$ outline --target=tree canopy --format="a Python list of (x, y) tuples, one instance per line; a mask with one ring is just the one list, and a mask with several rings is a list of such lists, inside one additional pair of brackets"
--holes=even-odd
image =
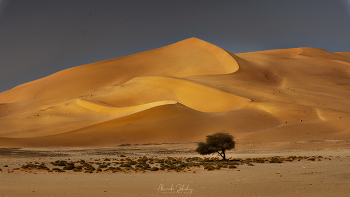
[(225, 161), (226, 157), (226, 153), (225, 155), (226, 150), (230, 150), (234, 148), (235, 148), (235, 146), (234, 137), (227, 133), (219, 132), (211, 135), (206, 136), (206, 142), (199, 142), (195, 152), (197, 152), (202, 155), (206, 155), (210, 154), (215, 153), (217, 152)]

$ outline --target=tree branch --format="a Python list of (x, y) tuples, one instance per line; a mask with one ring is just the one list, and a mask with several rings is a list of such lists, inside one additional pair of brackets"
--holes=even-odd
[(223, 158), (225, 157), (222, 155), (222, 153), (221, 155), (219, 151), (217, 151), (219, 155)]

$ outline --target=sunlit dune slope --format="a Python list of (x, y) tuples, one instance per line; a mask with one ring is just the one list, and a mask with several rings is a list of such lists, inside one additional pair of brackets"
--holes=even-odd
[(59, 72), (44, 78), (21, 85), (0, 94), (0, 147), (85, 146), (112, 146), (122, 144), (193, 142), (203, 140), (206, 135), (220, 131), (228, 132), (234, 136), (238, 143), (266, 144), (283, 143), (296, 146), (306, 143), (322, 147), (322, 142), (341, 141), (346, 144), (350, 137), (350, 52), (332, 53), (318, 48), (305, 48), (283, 49), (237, 54), (233, 54), (199, 39), (191, 38), (165, 47), (121, 58), (114, 59), (76, 67)]
[(181, 77), (193, 75), (227, 74), (238, 70), (238, 64), (227, 52), (220, 48), (204, 41), (195, 38), (192, 38), (161, 48), (129, 56), (90, 64), (76, 67), (65, 70), (44, 78), (21, 85), (2, 94), (0, 99), (0, 103), (12, 103), (18, 101), (37, 99), (33, 103), (43, 102), (49, 104), (71, 99), (98, 91), (105, 88), (111, 88), (122, 84), (135, 77), (144, 76), (166, 76)]
[[(249, 99), (237, 96), (215, 88), (184, 79), (169, 77), (140, 77), (130, 80), (121, 87), (110, 93), (96, 97), (95, 99), (102, 101), (102, 102), (117, 106), (122, 104), (127, 105), (133, 105), (147, 103), (162, 100), (173, 100), (183, 104), (195, 110), (203, 112), (218, 112), (235, 110), (241, 107), (246, 103), (250, 101)], [(128, 95), (127, 99), (124, 95)]]

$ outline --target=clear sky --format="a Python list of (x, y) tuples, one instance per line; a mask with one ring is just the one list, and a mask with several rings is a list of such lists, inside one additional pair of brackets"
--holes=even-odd
[(171, 44), (187, 38), (194, 37), (202, 39), (234, 53), (239, 53), (283, 48), (306, 47), (318, 47), (332, 52), (345, 51), (350, 52), (350, 0), (199, 0), (30, 0), (0, 0), (0, 92), (10, 89), (20, 84), (44, 77), (64, 69), (90, 63), (137, 53)]

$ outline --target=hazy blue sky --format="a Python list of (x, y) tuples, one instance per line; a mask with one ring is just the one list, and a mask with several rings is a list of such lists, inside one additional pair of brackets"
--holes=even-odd
[(0, 0), (0, 92), (4, 91), (26, 82), (41, 78), (67, 68), (128, 55), (164, 46), (191, 37), (196, 37), (202, 39), (234, 53), (238, 53), (281, 48), (308, 47), (322, 48), (332, 52), (343, 51), (350, 51), (350, 0), (210, 0), (71, 0)]

